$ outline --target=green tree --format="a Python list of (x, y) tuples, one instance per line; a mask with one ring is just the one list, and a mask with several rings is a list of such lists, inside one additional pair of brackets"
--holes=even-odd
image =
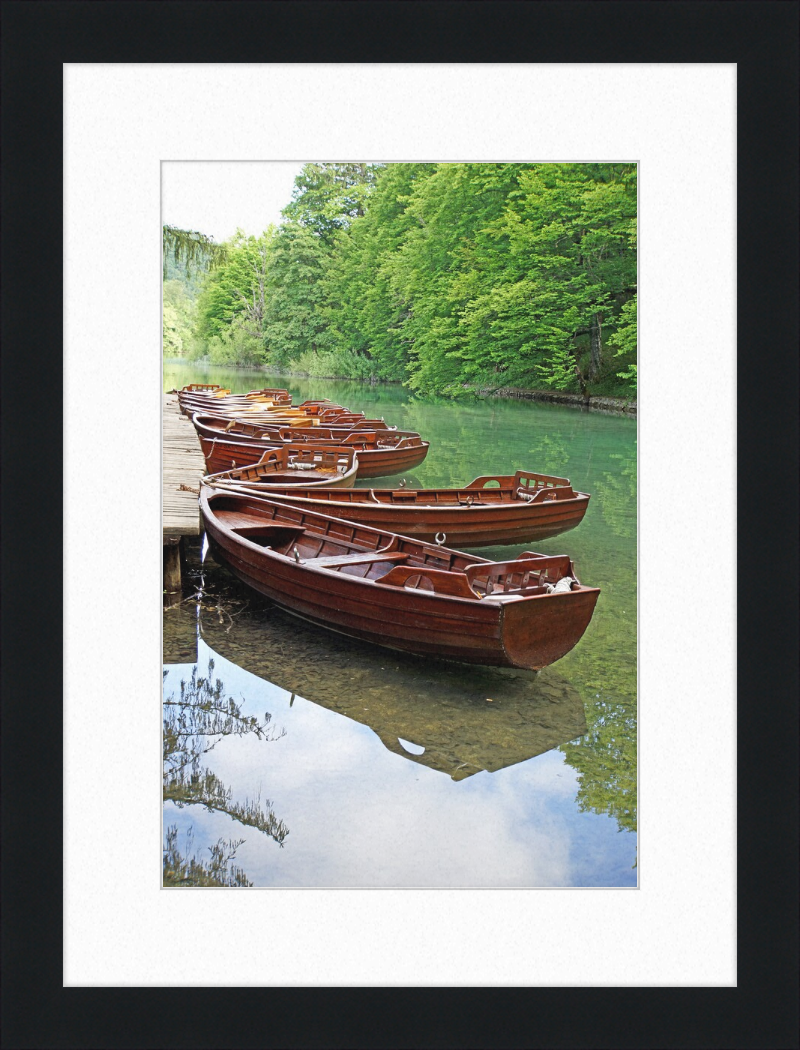
[(622, 306), (616, 332), (609, 338), (609, 345), (616, 350), (616, 357), (623, 358), (623, 363), (627, 366), (625, 370), (617, 373), (618, 378), (627, 379), (629, 391), (635, 395), (637, 387), (637, 297), (635, 296)]
[(226, 259), (208, 275), (198, 301), (198, 335), (209, 343), (212, 359), (220, 363), (235, 363), (258, 364), (265, 360), (264, 343), (271, 244), (275, 230), (271, 228), (259, 237), (247, 236), (240, 229), (226, 246)]
[(195, 320), (195, 303), (187, 293), (185, 284), (181, 280), (174, 279), (163, 282), (163, 354), (168, 357), (185, 356), (188, 352)]
[(372, 362), (374, 374), (385, 379), (405, 379), (408, 362), (408, 342), (401, 330), (406, 314), (403, 301), (391, 287), (391, 261), (404, 236), (415, 221), (406, 211), (406, 205), (415, 183), (433, 173), (435, 166), (431, 164), (398, 164), (378, 168), (375, 184), (363, 216), (354, 219), (345, 233), (339, 236), (325, 275), (325, 318), (332, 343), (342, 351), (364, 356)]
[(542, 383), (562, 389), (587, 389), (587, 383), (598, 378), (603, 367), (603, 326), (613, 326), (618, 305), (635, 292), (636, 267), (635, 248), (635, 167), (631, 165), (558, 165), (529, 165), (519, 171), (518, 188), (509, 194), (502, 216), (486, 229), (474, 261), (474, 294), (460, 315), (465, 334), (464, 373), (479, 381), (496, 373), (500, 385), (535, 386)]
[(376, 181), (377, 166), (363, 163), (307, 163), (296, 178), (291, 200), (282, 213), (288, 224), (295, 224), (315, 232), (329, 247), (333, 244), (337, 232), (346, 229), (354, 219), (365, 214), (366, 201)]
[(460, 314), (480, 291), (480, 272), (474, 260), (486, 230), (501, 217), (507, 196), (516, 187), (520, 166), (511, 164), (443, 164), (429, 176), (416, 182), (406, 207), (410, 225), (397, 252), (384, 265), (391, 290), (401, 304), (404, 316), (400, 330), (402, 339), (406, 341), (411, 365), (410, 385), (418, 391), (456, 392), (458, 385), (471, 379), (476, 370), (464, 367), (466, 343)]
[(330, 346), (322, 308), (324, 303), (323, 277), (330, 253), (326, 243), (307, 226), (285, 223), (278, 228), (270, 244), (264, 329), (268, 363), (280, 366), (309, 352), (314, 354)]
[[(205, 272), (224, 261), (227, 252), (225, 245), (218, 244), (213, 238), (196, 231), (189, 231), (170, 225), (163, 225), (162, 233), (163, 280), (191, 270)], [(176, 268), (178, 273), (174, 269), (168, 274), (168, 266)]]
[[(280, 228), (253, 239), (240, 233), (215, 256), (199, 299), (198, 333), (207, 343), (211, 358), (220, 362), (300, 367), (311, 374), (404, 380), (420, 394), (463, 394), (472, 389), (551, 387), (585, 393), (636, 391), (636, 166), (628, 164), (334, 164), (307, 164), (298, 176)], [(209, 249), (199, 234), (174, 237), (174, 248), (185, 261)], [(165, 346), (177, 347), (180, 327), (174, 312), (165, 313)]]

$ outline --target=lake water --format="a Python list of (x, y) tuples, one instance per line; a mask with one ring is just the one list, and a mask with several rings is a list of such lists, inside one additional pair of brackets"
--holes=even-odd
[[(410, 487), (463, 485), (481, 474), (509, 474), (520, 468), (568, 477), (575, 488), (592, 494), (585, 520), (572, 532), (530, 545), (545, 554), (570, 554), (582, 582), (602, 589), (592, 622), (575, 650), (539, 675), (414, 658), (347, 639), (284, 614), (197, 550), (191, 551), (182, 602), (164, 611), (165, 836), (169, 836), (169, 864), (179, 882), (192, 856), (226, 883), (262, 887), (633, 887), (637, 886), (636, 733), (636, 422), (628, 418), (527, 401), (492, 399), (460, 403), (415, 400), (401, 387), (285, 377), (178, 362), (164, 362), (164, 390), (194, 382), (219, 382), (237, 392), (264, 386), (285, 387), (298, 400), (323, 397), (419, 433), (432, 443), (426, 461), (405, 476)], [(481, 556), (507, 560), (526, 547), (476, 549)]]

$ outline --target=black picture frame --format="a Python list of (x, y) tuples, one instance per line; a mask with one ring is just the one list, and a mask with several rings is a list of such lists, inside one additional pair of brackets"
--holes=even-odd
[[(3, 1012), (3, 1047), (15, 1048), (386, 1047), (798, 1047), (798, 804), (798, 490), (798, 4), (794, 2), (466, 2), (157, 2), (45, 2), (2, 3), (2, 390)], [(85, 62), (248, 62), (737, 62), (738, 71), (738, 558), (742, 591), (738, 609), (738, 984), (736, 988), (63, 988), (62, 984), (62, 561), (59, 488), (52, 482), (62, 459), (62, 64)], [(32, 464), (48, 463), (48, 489), (33, 483)], [(25, 834), (51, 814), (48, 839)], [(713, 573), (714, 552), (692, 552)], [(47, 427), (30, 427), (46, 405)], [(32, 346), (30, 317), (36, 317), (36, 344)]]

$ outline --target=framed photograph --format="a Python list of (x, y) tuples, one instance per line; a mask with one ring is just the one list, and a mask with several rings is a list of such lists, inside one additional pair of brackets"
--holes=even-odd
[[(4, 763), (11, 772), (3, 816), (33, 877), (4, 866), (6, 958), (12, 958), (4, 1023), (8, 1045), (442, 1045), (659, 1046), (793, 1045), (796, 906), (796, 802), (796, 644), (796, 494), (785, 516), (743, 498), (754, 472), (772, 494), (796, 476), (796, 155), (790, 151), (797, 93), (796, 5), (673, 4), (4, 5), (5, 108), (4, 236), (4, 654)], [(160, 862), (161, 617), (152, 600), (163, 575), (156, 527), (161, 518), (161, 164), (169, 162), (335, 159), (342, 157), (399, 161), (632, 159), (638, 165), (641, 371), (638, 523), (641, 879), (636, 889), (456, 887), (166, 892)], [(44, 412), (49, 443), (33, 440), (34, 458), (52, 463), (63, 421), (63, 547), (52, 533), (61, 507), (34, 514), (29, 467), (19, 457), (21, 427)], [(273, 1025), (232, 1017), (233, 998), (267, 1005), (263, 989), (279, 992), (285, 1008)], [(61, 222), (63, 145), (63, 420), (59, 251), (45, 265), (30, 252)], [(781, 309), (763, 310), (737, 296), (736, 261), (749, 286), (770, 289)], [(397, 44), (363, 26), (366, 9), (396, 17)], [(756, 549), (786, 567), (777, 578), (752, 572)], [(772, 889), (764, 900), (762, 859), (769, 848)], [(544, 1018), (542, 1034), (530, 1022), (537, 1004)], [(765, 716), (766, 697), (786, 697)]]

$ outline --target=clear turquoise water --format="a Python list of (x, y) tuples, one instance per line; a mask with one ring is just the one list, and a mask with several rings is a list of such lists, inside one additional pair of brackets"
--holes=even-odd
[[(165, 610), (165, 715), (184, 719), (179, 751), (166, 755), (170, 765), (179, 753), (195, 773), (195, 788), (176, 790), (164, 806), (164, 827), (176, 827), (179, 851), (209, 861), (209, 847), (221, 839), (243, 840), (232, 860), (255, 886), (356, 887), (486, 887), (636, 886), (636, 423), (627, 418), (526, 401), (499, 399), (458, 403), (414, 400), (400, 387), (284, 377), (166, 362), (164, 390), (190, 382), (219, 382), (238, 392), (261, 386), (287, 387), (296, 401), (323, 396), (420, 434), (432, 443), (427, 459), (405, 478), (411, 486), (462, 485), (480, 474), (512, 473), (520, 468), (562, 475), (592, 497), (584, 522), (574, 531), (534, 545), (544, 553), (569, 553), (583, 582), (602, 588), (594, 618), (580, 644), (567, 656), (538, 676), (420, 660), (356, 643), (287, 617), (208, 561), (191, 567), (183, 605)], [(226, 718), (208, 726), (208, 701), (191, 695), (191, 675), (210, 676), (226, 702)], [(485, 557), (512, 558), (521, 547), (480, 549)], [(264, 732), (242, 724), (243, 717), (271, 718)]]

